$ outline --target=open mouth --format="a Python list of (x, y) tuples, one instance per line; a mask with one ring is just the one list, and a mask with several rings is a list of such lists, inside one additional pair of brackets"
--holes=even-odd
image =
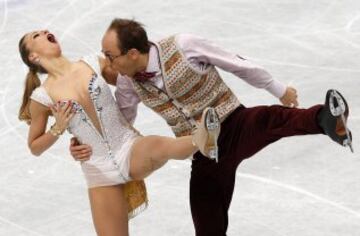
[(52, 43), (57, 43), (55, 36), (53, 34), (49, 33), (47, 36), (48, 41)]

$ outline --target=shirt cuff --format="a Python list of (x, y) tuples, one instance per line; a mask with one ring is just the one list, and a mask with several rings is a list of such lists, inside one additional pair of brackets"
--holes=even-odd
[(283, 84), (280, 82), (276, 80), (273, 80), (266, 89), (266, 90), (274, 96), (278, 98), (280, 98), (285, 94), (286, 90), (287, 87)]

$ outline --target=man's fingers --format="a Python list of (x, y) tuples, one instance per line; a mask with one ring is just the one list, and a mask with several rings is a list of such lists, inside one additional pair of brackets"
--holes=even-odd
[(86, 149), (86, 150), (85, 149), (81, 150), (75, 150), (77, 151), (71, 150), (71, 154), (72, 156), (76, 156), (84, 154), (88, 154), (88, 155), (92, 154), (92, 150)]
[(82, 150), (77, 152), (80, 154), (91, 154), (91, 150)]
[(290, 101), (286, 101), (286, 103), (284, 105), (287, 107), (292, 107), (293, 105), (294, 104)]
[(83, 158), (87, 157), (86, 158), (90, 157), (92, 153), (90, 152), (75, 152), (77, 153), (73, 153), (74, 155), (72, 156), (76, 159)]
[(73, 152), (78, 151), (87, 150), (91, 151), (91, 148), (87, 145), (74, 145), (76, 146), (71, 146), (70, 150)]
[(296, 93), (297, 90), (293, 87), (286, 87), (291, 91), (292, 91)]
[(91, 156), (92, 153), (90, 152), (83, 152), (85, 153), (81, 152), (75, 152), (77, 153), (73, 153), (73, 157), (77, 159), (83, 157), (87, 157)]
[(298, 102), (296, 98), (293, 104), (294, 104), (294, 107), (298, 107), (299, 103), (298, 105)]
[(70, 144), (72, 145), (70, 146), (76, 146), (80, 145), (80, 143), (76, 137), (72, 137), (71, 140)]
[(90, 159), (90, 156), (88, 155), (82, 155), (74, 157), (75, 160), (78, 161), (85, 161)]

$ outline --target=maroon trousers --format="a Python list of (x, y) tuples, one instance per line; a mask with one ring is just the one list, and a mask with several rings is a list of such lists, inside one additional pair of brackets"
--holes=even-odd
[(190, 198), (191, 210), (196, 233), (197, 236), (225, 236), (228, 225), (228, 211), (232, 198), (234, 187), (236, 170), (241, 161), (250, 157), (268, 145), (282, 138), (296, 135), (317, 134), (324, 133), (317, 123), (317, 114), (323, 106), (319, 105), (306, 109), (289, 108), (277, 106), (260, 106), (251, 108), (239, 107), (231, 114), (226, 119), (221, 126), (221, 132), (218, 140), (219, 148), (219, 164), (203, 156), (198, 152), (194, 155), (194, 159), (192, 163), (192, 168), (190, 184)]

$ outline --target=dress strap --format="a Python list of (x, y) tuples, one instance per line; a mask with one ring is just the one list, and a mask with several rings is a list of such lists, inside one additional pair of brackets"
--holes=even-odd
[(53, 103), (51, 99), (47, 93), (44, 87), (43, 86), (39, 86), (33, 91), (30, 97), (33, 100), (48, 107), (50, 107)]

